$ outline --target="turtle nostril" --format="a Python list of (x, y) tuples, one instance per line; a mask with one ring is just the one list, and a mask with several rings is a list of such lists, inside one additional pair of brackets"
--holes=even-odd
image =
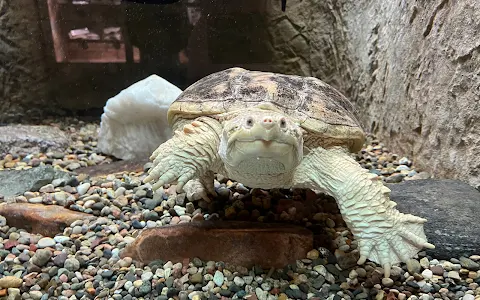
[(264, 117), (263, 120), (262, 125), (267, 129), (271, 129), (274, 125), (273, 118), (269, 117)]
[(263, 121), (265, 122), (263, 123), (272, 123), (273, 122), (272, 118), (268, 117), (265, 117)]

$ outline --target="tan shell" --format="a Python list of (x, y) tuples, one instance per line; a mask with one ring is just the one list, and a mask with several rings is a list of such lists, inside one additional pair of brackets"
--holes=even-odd
[(360, 150), (363, 144), (365, 136), (360, 124), (354, 116), (352, 103), (335, 89), (317, 78), (247, 70), (240, 68), (231, 68), (207, 76), (188, 87), (171, 105), (168, 112), (168, 120), (171, 127), (178, 118), (194, 118), (200, 116), (210, 116), (232, 112), (255, 106), (267, 102), (272, 104), (291, 118), (297, 121), (308, 133), (304, 136), (305, 144), (309, 147), (321, 146), (326, 147), (338, 145), (344, 146), (354, 152)]

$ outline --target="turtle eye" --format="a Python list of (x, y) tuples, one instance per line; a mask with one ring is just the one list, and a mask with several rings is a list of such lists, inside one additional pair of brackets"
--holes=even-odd
[(286, 126), (286, 122), (285, 118), (281, 118), (280, 121), (280, 126), (281, 128), (285, 128)]
[(247, 126), (249, 127), (253, 126), (253, 119), (254, 118), (251, 117), (247, 118), (246, 123)]

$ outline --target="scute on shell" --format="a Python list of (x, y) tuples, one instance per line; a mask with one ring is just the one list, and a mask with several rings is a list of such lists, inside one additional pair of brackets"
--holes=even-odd
[(211, 74), (201, 79), (183, 91), (170, 107), (168, 114), (168, 120), (171, 127), (177, 118), (194, 118), (200, 116), (210, 116), (227, 113), (253, 107), (266, 102), (272, 104), (291, 118), (297, 121), (307, 132), (307, 136), (303, 136), (307, 145), (313, 147), (318, 146), (327, 147), (339, 145), (345, 146), (351, 151), (357, 151), (361, 149), (365, 136), (360, 124), (353, 114), (353, 107), (348, 99), (331, 86), (316, 78), (257, 71), (251, 71), (236, 67)]

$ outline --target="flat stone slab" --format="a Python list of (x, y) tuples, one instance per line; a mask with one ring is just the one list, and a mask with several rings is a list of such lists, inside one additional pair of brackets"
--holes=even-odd
[(91, 166), (84, 167), (74, 170), (78, 174), (86, 174), (92, 177), (105, 175), (112, 174), (125, 171), (134, 172), (139, 172), (143, 170), (143, 166), (148, 162), (148, 159), (137, 159), (133, 160), (121, 160), (103, 164)]
[(62, 171), (56, 170), (51, 166), (41, 166), (24, 170), (6, 170), (0, 171), (0, 195), (7, 197), (22, 195), (27, 191), (38, 191), (43, 186), (50, 183), (55, 179), (63, 178), (66, 182), (72, 175)]
[(41, 234), (45, 236), (53, 237), (57, 234), (63, 232), (64, 228), (68, 226), (76, 220), (85, 219), (93, 219), (96, 217), (85, 213), (77, 212), (55, 205), (48, 205), (24, 203), (0, 203), (0, 215), (5, 216), (8, 226), (20, 228), (27, 230), (28, 232)]
[(397, 207), (401, 212), (414, 214), (429, 219), (425, 224), (425, 232), (429, 242), (437, 247), (432, 250), (427, 250), (427, 254), (431, 255), (435, 258), (442, 259), (458, 258), (462, 256), (468, 256), (480, 253), (480, 192), (471, 186), (463, 182), (455, 180), (447, 180), (428, 179), (411, 181), (387, 185), (392, 190), (391, 199), (398, 203)]
[(7, 126), (0, 126), (0, 153), (34, 153), (54, 151), (58, 151), (63, 152), (69, 145), (69, 137), (62, 131), (58, 128), (52, 126), (40, 125), (9, 125)]
[(281, 268), (299, 259), (303, 259), (313, 246), (313, 233), (304, 228), (292, 225), (259, 223), (253, 222), (204, 221), (181, 224), (143, 230), (133, 243), (127, 246), (121, 254), (121, 257), (131, 257), (146, 264), (157, 259), (176, 261), (181, 261), (186, 258), (192, 258), (197, 257), (203, 260), (221, 261), (249, 268), (257, 265), (266, 268)]

